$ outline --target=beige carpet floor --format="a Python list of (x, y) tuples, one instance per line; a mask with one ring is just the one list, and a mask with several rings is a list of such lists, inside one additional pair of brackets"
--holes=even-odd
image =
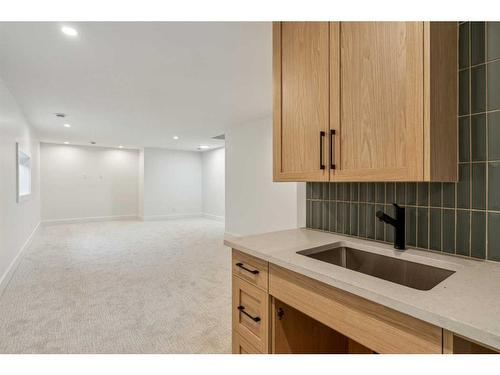
[(16, 272), (0, 298), (0, 353), (230, 353), (230, 251), (222, 245), (224, 228), (221, 223), (204, 219), (183, 219), (178, 220), (150, 222), (124, 221), (55, 225), (43, 227), (23, 258)]

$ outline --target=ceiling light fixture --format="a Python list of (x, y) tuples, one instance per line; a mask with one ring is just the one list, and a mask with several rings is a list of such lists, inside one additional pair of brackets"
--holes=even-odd
[(173, 137), (174, 140), (178, 140), (180, 138), (177, 136), (173, 136)]
[(70, 143), (66, 141), (66, 142), (63, 143), (66, 144), (66, 145)]
[(118, 146), (120, 149), (124, 147), (121, 145)]
[(71, 126), (71, 125), (67, 123), (66, 122), (63, 126), (67, 128), (70, 128)]
[(202, 149), (207, 149), (210, 147), (207, 145), (201, 145), (197, 148)]
[(77, 36), (78, 35), (78, 31), (75, 29), (71, 27), (67, 26), (63, 26), (62, 28), (61, 26), (61, 31), (66, 35), (73, 37)]

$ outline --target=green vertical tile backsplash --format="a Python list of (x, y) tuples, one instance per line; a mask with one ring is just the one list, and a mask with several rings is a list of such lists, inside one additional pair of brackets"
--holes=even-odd
[(350, 183), (307, 183), (306, 227), (391, 243), (394, 238), (393, 228), (378, 221), (375, 216), (376, 210), (383, 210), (390, 215), (394, 215), (392, 203), (397, 203), (406, 208), (406, 241), (408, 246), (481, 259), (500, 261), (500, 22), (464, 22), (459, 24), (459, 98), (458, 139), (459, 183), (370, 182)]

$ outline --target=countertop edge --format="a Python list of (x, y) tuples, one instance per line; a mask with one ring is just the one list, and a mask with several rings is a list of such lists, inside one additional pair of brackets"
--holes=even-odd
[(500, 350), (500, 337), (491, 334), (475, 327), (459, 322), (448, 317), (430, 312), (391, 298), (384, 295), (375, 293), (358, 286), (346, 283), (333, 277), (324, 275), (282, 260), (256, 250), (241, 245), (229, 239), (224, 239), (224, 245), (243, 252), (274, 264), (339, 289), (392, 309), (437, 326), (462, 336), (499, 350)]

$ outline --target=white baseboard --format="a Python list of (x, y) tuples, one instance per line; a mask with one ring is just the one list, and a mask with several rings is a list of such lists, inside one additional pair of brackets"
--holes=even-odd
[(187, 214), (177, 214), (157, 215), (142, 216), (143, 221), (156, 221), (169, 220), (187, 218), (192, 218), (201, 217), (204, 215), (201, 213), (191, 213)]
[(220, 216), (204, 213), (203, 212), (203, 217), (208, 219), (220, 222), (225, 222), (225, 218), (224, 216)]
[(2, 295), (5, 289), (9, 283), (18, 266), (21, 261), (25, 251), (31, 244), (36, 234), (40, 227), (41, 222), (38, 222), (34, 229), (29, 236), (19, 251), (8, 267), (4, 274), (0, 278), (0, 296)]
[(124, 220), (137, 220), (140, 218), (136, 215), (118, 215), (114, 216), (90, 217), (72, 218), (65, 219), (43, 220), (42, 223), (43, 225), (64, 224), (78, 223), (95, 222), (109, 221)]

